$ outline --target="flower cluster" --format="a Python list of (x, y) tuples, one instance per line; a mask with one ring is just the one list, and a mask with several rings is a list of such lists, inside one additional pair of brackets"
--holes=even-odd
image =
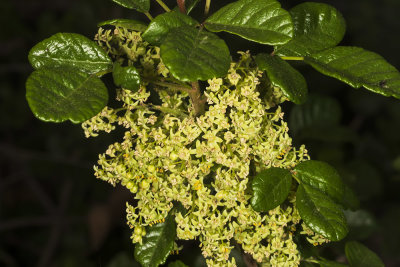
[[(267, 213), (260, 213), (253, 210), (249, 202), (251, 195), (248, 186), (253, 174), (270, 167), (291, 168), (300, 162), (309, 159), (305, 147), (294, 148), (279, 103), (284, 100), (277, 88), (266, 86), (262, 81), (262, 75), (253, 62), (249, 53), (242, 53), (239, 62), (233, 62), (227, 77), (210, 79), (204, 93), (208, 107), (203, 115), (195, 117), (192, 103), (187, 93), (143, 82), (138, 92), (122, 89), (118, 91), (117, 99), (122, 102), (122, 109), (113, 109), (107, 107), (95, 117), (83, 124), (86, 136), (96, 136), (98, 131), (111, 131), (117, 123), (126, 129), (123, 140), (110, 145), (105, 153), (100, 155), (95, 171), (97, 177), (114, 185), (120, 183), (131, 191), (137, 202), (135, 206), (127, 205), (127, 223), (133, 230), (132, 242), (141, 242), (147, 227), (164, 220), (176, 203), (180, 203), (186, 211), (174, 210), (178, 239), (185, 240), (198, 239), (204, 256), (209, 266), (236, 266), (234, 258), (229, 257), (234, 244), (238, 244), (257, 261), (267, 266), (299, 266), (300, 256), (292, 234), (301, 226), (299, 214), (294, 204), (294, 195), (288, 201)], [(114, 38), (119, 38), (127, 48), (126, 57), (134, 64), (141, 63), (143, 76), (168, 77), (168, 71), (160, 60), (158, 48), (152, 47), (141, 40), (139, 33), (124, 32), (119, 28), (112, 37), (100, 31), (96, 38), (104, 45)], [(152, 90), (156, 92), (162, 104), (158, 107), (149, 102)], [(311, 235), (310, 242), (323, 243), (303, 225), (304, 234)], [(105, 45), (106, 49), (113, 55), (121, 56), (121, 51)]]

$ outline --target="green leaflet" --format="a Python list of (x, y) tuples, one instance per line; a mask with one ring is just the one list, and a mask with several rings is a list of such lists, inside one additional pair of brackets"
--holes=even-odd
[(290, 191), (292, 180), (290, 171), (285, 169), (272, 167), (268, 169), (264, 170), (259, 173), (253, 178), (251, 186), (253, 191), (253, 195), (251, 199), (251, 205), (255, 211), (261, 212), (265, 212), (274, 208), (281, 204), (287, 197)]
[(275, 49), (276, 54), (283, 56), (306, 56), (337, 45), (342, 39), (345, 33), (346, 27), (345, 21), (341, 13), (332, 6), (322, 3), (305, 2), (294, 7), (289, 11), (293, 19), (294, 29), (293, 39), (287, 43), (281, 46), (277, 46)]
[(328, 196), (323, 192), (307, 184), (300, 184), (297, 190), (296, 197), (296, 206), (302, 219), (306, 225), (315, 232), (322, 235), (332, 241), (338, 241), (344, 238), (348, 232), (346, 220), (341, 207), (337, 204)]
[(277, 56), (271, 56), (267, 54), (259, 54), (256, 58), (256, 62), (259, 68), (265, 71), (267, 75), (273, 86), (279, 87), (282, 91), (285, 96), (291, 101), (297, 104), (302, 104), (306, 101), (307, 95), (307, 84), (302, 74), (295, 69), (288, 63), (279, 57)]
[(299, 179), (302, 184), (306, 184), (326, 194), (333, 199), (338, 202), (342, 201), (344, 193), (344, 185), (337, 171), (333, 167), (326, 163), (321, 161), (311, 160), (307, 160), (309, 161), (304, 161), (298, 164), (294, 169), (295, 176)]
[(340, 46), (328, 49), (305, 58), (305, 62), (309, 64), (318, 71), (326, 75), (340, 80), (355, 88), (363, 87), (371, 91), (387, 96), (392, 96), (396, 98), (400, 98), (400, 74), (396, 68), (388, 63), (384, 58), (377, 54), (357, 47), (351, 47)]
[(96, 43), (79, 34), (71, 33), (58, 33), (44, 40), (33, 47), (30, 51), (28, 58), (32, 66), (36, 69), (44, 67), (57, 67), (64, 66), (77, 68), (89, 74), (105, 71), (112, 67), (112, 62), (105, 51), (99, 47)]
[(76, 69), (69, 67), (59, 67), (50, 69), (42, 68), (33, 72), (28, 78), (26, 84), (27, 91), (26, 96), (29, 106), (36, 117), (44, 121), (61, 122), (69, 120), (75, 123), (80, 123), (91, 118), (97, 114), (106, 106), (108, 99), (108, 95), (107, 88), (99, 78)]
[(108, 25), (113, 25), (111, 26), (126, 28), (126, 29), (136, 31), (143, 32), (146, 30), (147, 26), (145, 23), (137, 20), (125, 19), (112, 19), (114, 20), (109, 20), (98, 23), (98, 25), (96, 26), (100, 27)]
[(173, 216), (169, 215), (164, 223), (160, 223), (153, 226), (147, 229), (146, 235), (143, 239), (141, 245), (140, 243), (136, 244), (134, 254), (137, 261), (144, 267), (156, 267), (160, 265), (160, 264), (164, 264), (173, 247), (174, 242), (176, 235), (176, 224)]
[(158, 16), (154, 19), (152, 21), (142, 36), (144, 40), (154, 45), (160, 46), (162, 41), (166, 36), (171, 29), (186, 25), (193, 26), (197, 25), (199, 23), (190, 17), (178, 11), (172, 11), (170, 12), (164, 13)]
[(281, 8), (280, 3), (275, 0), (240, 0), (225, 6), (209, 17), (205, 22), (205, 26), (208, 30), (216, 32), (224, 31), (236, 34), (246, 39), (264, 44), (274, 45), (285, 44), (293, 37), (293, 25), (289, 12)]
[(181, 261), (179, 260), (172, 262), (168, 264), (168, 267), (189, 267)]
[(351, 241), (346, 243), (345, 248), (345, 253), (349, 263), (351, 267), (384, 267), (384, 265), (380, 258), (372, 251), (362, 244), (358, 242), (354, 241)]
[(119, 63), (115, 63), (114, 65), (113, 74), (114, 84), (123, 88), (128, 89), (132, 91), (137, 91), (140, 87), (140, 75), (134, 66), (130, 66), (122, 67)]
[(148, 12), (150, 8), (150, 0), (111, 0), (118, 4), (122, 6), (130, 9), (134, 9), (140, 12)]
[(211, 78), (224, 76), (228, 71), (230, 64), (230, 57), (229, 50), (224, 41), (214, 34), (203, 30), (188, 26), (184, 26), (172, 29), (164, 40), (161, 46), (161, 57), (164, 63), (168, 68), (173, 76), (177, 79), (183, 81), (189, 81), (206, 80)]

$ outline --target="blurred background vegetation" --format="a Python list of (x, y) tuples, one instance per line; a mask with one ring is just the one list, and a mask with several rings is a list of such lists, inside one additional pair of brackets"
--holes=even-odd
[[(145, 17), (130, 10), (125, 10), (109, 0), (0, 0), (0, 20), (2, 27), (0, 43), (0, 266), (58, 266), (62, 267), (89, 266), (127, 267), (137, 265), (133, 261), (133, 246), (130, 241), (130, 231), (125, 224), (125, 203), (131, 196), (122, 188), (115, 188), (94, 178), (92, 168), (97, 160), (97, 154), (102, 153), (113, 140), (113, 135), (103, 135), (94, 139), (85, 139), (81, 128), (70, 123), (58, 124), (45, 123), (36, 119), (30, 111), (25, 98), (25, 80), (32, 70), (27, 61), (27, 55), (30, 48), (38, 42), (58, 32), (74, 32), (93, 37), (97, 30), (96, 23), (113, 18), (133, 18), (148, 21)], [(355, 90), (333, 79), (325, 77), (308, 67), (298, 64), (299, 68), (306, 77), (311, 97), (305, 105), (299, 107), (287, 102), (284, 107), (295, 144), (305, 143), (313, 159), (325, 160), (339, 169), (344, 179), (354, 190), (360, 201), (361, 211), (346, 213), (351, 229), (348, 238), (361, 241), (380, 255), (387, 266), (400, 266), (400, 100), (379, 96), (364, 90)], [(343, 44), (358, 46), (379, 53), (395, 66), (400, 69), (400, 0), (331, 0), (319, 1), (333, 5), (342, 12), (347, 22), (348, 29)], [(205, 266), (194, 243), (186, 246), (182, 253), (183, 261), (190, 266)], [(233, 52), (239, 50), (266, 51), (260, 46), (248, 43), (227, 34), (221, 34), (229, 43)], [(339, 244), (330, 244), (323, 247), (322, 254), (330, 259), (343, 260), (343, 247)], [(281, 0), (282, 6), (288, 8), (305, 1)], [(219, 1), (213, 0), (211, 11), (230, 1)], [(162, 12), (153, 0), (151, 13), (155, 15)], [(200, 18), (203, 6), (194, 10)], [(175, 1), (166, 1), (171, 8)]]

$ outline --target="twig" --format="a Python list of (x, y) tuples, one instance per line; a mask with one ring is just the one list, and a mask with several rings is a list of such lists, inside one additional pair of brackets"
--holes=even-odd
[(177, 4), (179, 8), (180, 12), (185, 14), (187, 13), (185, 5), (185, 0), (177, 0)]
[(243, 256), (245, 264), (248, 267), (256, 267), (258, 266), (256, 262), (251, 256), (250, 254), (245, 253)]
[(207, 17), (210, 9), (211, 1), (212, 0), (206, 0), (205, 8), (204, 15), (206, 17)]
[(152, 21), (153, 19), (153, 18), (149, 12), (144, 12), (144, 13), (149, 20)]
[(192, 82), (192, 90), (188, 91), (188, 93), (191, 99), (195, 112), (195, 116), (199, 116), (205, 113), (205, 109), (206, 99), (201, 93), (199, 83), (197, 82)]
[(170, 89), (181, 91), (183, 91), (187, 92), (191, 90), (192, 89), (188, 86), (183, 85), (179, 84), (172, 83), (160, 81), (153, 81), (149, 79), (144, 78), (145, 81), (153, 84), (156, 85), (169, 88)]
[(161, 0), (156, 0), (158, 3), (166, 12), (170, 12), (171, 11), (165, 3)]

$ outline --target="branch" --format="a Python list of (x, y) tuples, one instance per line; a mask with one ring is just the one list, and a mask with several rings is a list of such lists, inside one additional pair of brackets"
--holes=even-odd
[(243, 256), (246, 267), (256, 267), (258, 266), (256, 262), (252, 257), (250, 254), (245, 253)]
[(179, 8), (181, 13), (185, 14), (187, 13), (185, 5), (185, 0), (177, 0), (177, 4)]
[(198, 82), (192, 82), (192, 90), (188, 91), (188, 93), (190, 97), (194, 108), (195, 114), (196, 117), (201, 115), (205, 113), (205, 109), (206, 99), (201, 93), (200, 91), (200, 87)]

